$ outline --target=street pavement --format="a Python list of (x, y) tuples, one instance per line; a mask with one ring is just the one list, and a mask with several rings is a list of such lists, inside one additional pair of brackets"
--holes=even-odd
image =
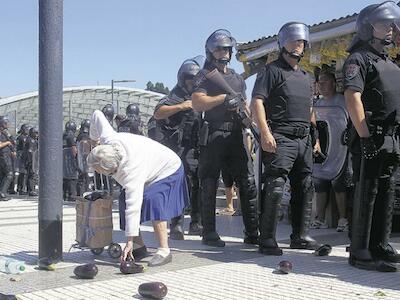
[[(400, 299), (400, 273), (381, 273), (356, 269), (348, 265), (345, 249), (348, 243), (347, 233), (338, 233), (333, 229), (311, 230), (312, 234), (321, 242), (331, 244), (334, 248), (329, 256), (317, 257), (307, 250), (293, 250), (288, 248), (290, 228), (286, 221), (280, 222), (277, 235), (280, 243), (284, 248), (284, 255), (280, 257), (263, 256), (258, 253), (256, 247), (243, 245), (242, 241), (243, 229), (241, 217), (222, 215), (217, 216), (217, 227), (222, 237), (227, 243), (226, 248), (213, 248), (201, 244), (201, 238), (197, 236), (186, 236), (184, 241), (170, 241), (173, 255), (173, 262), (164, 266), (149, 268), (143, 274), (125, 275), (120, 273), (118, 260), (110, 258), (105, 250), (100, 256), (95, 256), (87, 249), (70, 248), (75, 242), (75, 203), (65, 203), (63, 213), (63, 261), (58, 264), (56, 271), (43, 271), (36, 268), (38, 249), (38, 218), (37, 213), (38, 199), (33, 197), (18, 197), (6, 202), (0, 202), (0, 255), (26, 261), (27, 271), (20, 275), (0, 274), (0, 293), (17, 295), (21, 299), (144, 299), (138, 293), (138, 286), (143, 282), (160, 281), (168, 286), (168, 294), (164, 299), (190, 300), (195, 299), (344, 299)], [(94, 280), (76, 279), (72, 270), (78, 265), (95, 261), (99, 269), (99, 273)], [(147, 223), (142, 226), (143, 237), (150, 251), (154, 253), (156, 246), (151, 225)], [(124, 233), (118, 230), (118, 210), (115, 202), (113, 215), (114, 225), (113, 239), (123, 247), (125, 240)], [(275, 269), (280, 260), (290, 260), (293, 264), (293, 272), (286, 275), (278, 274)], [(396, 248), (400, 249), (400, 235), (394, 235), (392, 240)], [(185, 217), (185, 226), (187, 231), (190, 220)], [(142, 263), (146, 265), (147, 257)]]

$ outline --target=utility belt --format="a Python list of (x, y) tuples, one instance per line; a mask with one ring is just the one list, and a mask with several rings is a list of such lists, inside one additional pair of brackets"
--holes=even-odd
[(218, 131), (223, 131), (230, 132), (235, 131), (242, 130), (242, 124), (239, 122), (209, 122), (209, 128), (215, 131), (220, 130)]
[(310, 133), (310, 128), (308, 127), (298, 127), (282, 126), (278, 126), (271, 124), (270, 125), (272, 132), (277, 133), (288, 135), (298, 138), (303, 138), (309, 135)]
[(241, 131), (242, 127), (241, 123), (237, 122), (212, 122), (204, 121), (200, 129), (199, 134), (199, 146), (206, 146), (208, 142), (208, 138), (210, 130), (213, 131), (221, 131), (228, 132)]

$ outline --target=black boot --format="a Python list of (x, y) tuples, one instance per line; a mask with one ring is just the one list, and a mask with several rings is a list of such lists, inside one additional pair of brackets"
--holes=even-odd
[(203, 234), (202, 244), (203, 244), (214, 247), (225, 247), (225, 242), (222, 240), (221, 239), (217, 232), (209, 232), (211, 233)]
[(360, 186), (356, 187), (355, 197), (353, 207), (353, 212), (352, 235), (349, 260), (349, 264), (360, 269), (373, 270), (384, 272), (392, 272), (397, 270), (396, 266), (390, 263), (385, 262), (381, 260), (374, 260), (369, 249), (369, 245), (371, 230), (374, 205), (378, 190), (378, 179), (372, 179), (368, 180), (364, 179), (364, 185), (361, 190)]
[(203, 235), (202, 242), (203, 244), (215, 247), (225, 247), (225, 242), (221, 240), (216, 230), (216, 216), (215, 218), (216, 201), (217, 179), (213, 178), (206, 178), (201, 180), (201, 191), (202, 215)]
[(4, 194), (5, 193), (0, 192), (0, 201), (7, 201), (11, 199)]
[(291, 239), (290, 248), (295, 249), (304, 249), (315, 250), (322, 246), (314, 240), (309, 234), (309, 230), (311, 218), (312, 199), (313, 197), (314, 189), (311, 176), (307, 176), (298, 180), (293, 180), (292, 186), (291, 208), (291, 219), (293, 232), (290, 237)]
[(239, 195), (241, 207), (244, 226), (245, 227), (244, 234), (244, 244), (251, 244), (255, 245), (258, 244), (258, 227), (257, 204), (257, 192), (254, 177), (252, 174), (246, 174), (247, 176), (239, 178), (237, 182), (239, 190)]
[(374, 207), (374, 212), (372, 220), (371, 232), (369, 246), (372, 256), (374, 260), (382, 260), (391, 263), (400, 263), (400, 255), (389, 243), (390, 236), (392, 229), (393, 205), (395, 197), (395, 191), (394, 193), (395, 185), (394, 178), (386, 178), (384, 179), (379, 179), (378, 193), (376, 199)]
[(6, 201), (10, 199), (6, 195), (8, 189), (13, 179), (13, 175), (12, 172), (9, 172), (3, 177), (0, 188), (0, 200), (2, 201)]
[(199, 179), (196, 172), (191, 169), (190, 173), (191, 174), (187, 176), (187, 180), (190, 187), (191, 195), (190, 193), (191, 199), (190, 211), (191, 221), (188, 233), (190, 235), (197, 235), (202, 236), (203, 227), (201, 224), (201, 202), (199, 186)]
[(202, 235), (203, 227), (199, 222), (191, 222), (189, 228), (188, 234), (191, 235)]
[(150, 256), (150, 254), (147, 250), (146, 246), (143, 246), (139, 248), (133, 250), (132, 253), (133, 256), (135, 261), (139, 261), (146, 257)]
[(282, 198), (283, 192), (283, 188), (285, 184), (285, 179), (282, 177), (267, 177), (265, 182), (265, 186), (262, 192), (261, 199), (261, 212), (259, 220), (260, 235), (259, 242), (259, 252), (266, 255), (273, 255), (278, 256), (282, 255), (282, 249), (278, 245), (276, 241), (276, 231), (278, 219), (278, 208)]
[(182, 227), (183, 225), (184, 220), (184, 216), (182, 213), (182, 215), (175, 217), (171, 219), (170, 228), (170, 238), (174, 240), (184, 240), (184, 232)]

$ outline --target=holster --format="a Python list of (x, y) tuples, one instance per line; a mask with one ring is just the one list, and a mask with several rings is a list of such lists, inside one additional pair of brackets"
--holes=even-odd
[(209, 123), (206, 121), (204, 121), (201, 128), (199, 132), (199, 146), (206, 146), (208, 142), (209, 130)]

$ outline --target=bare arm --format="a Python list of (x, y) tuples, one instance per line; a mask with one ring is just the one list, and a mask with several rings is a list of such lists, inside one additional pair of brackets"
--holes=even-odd
[(312, 107), (311, 109), (311, 116), (310, 123), (315, 127), (317, 126), (316, 119), (316, 115), (314, 110), (313, 109)]
[(179, 104), (168, 106), (170, 105), (163, 105), (158, 108), (154, 113), (154, 118), (158, 120), (163, 119), (165, 119), (181, 111), (184, 111), (192, 108), (192, 102), (191, 100), (187, 100)]
[(208, 96), (207, 94), (199, 92), (196, 92), (192, 94), (192, 103), (193, 109), (199, 112), (203, 111), (207, 111), (221, 104), (225, 101), (226, 94), (222, 94), (215, 96)]
[(276, 142), (269, 128), (267, 121), (263, 100), (258, 98), (253, 98), (252, 103), (252, 109), (255, 120), (260, 131), (261, 145), (263, 150), (271, 153), (275, 153), (277, 148)]
[(270, 130), (268, 126), (263, 101), (262, 99), (254, 98), (251, 103), (252, 107), (252, 112), (256, 123), (260, 131), (261, 135), (271, 134)]
[(347, 88), (344, 94), (346, 102), (346, 106), (350, 116), (350, 118), (357, 132), (360, 137), (369, 137), (370, 135), (368, 127), (365, 118), (364, 107), (361, 98), (361, 93)]
[(12, 144), (11, 143), (10, 141), (6, 141), (4, 142), (0, 142), (0, 149), (2, 149)]

